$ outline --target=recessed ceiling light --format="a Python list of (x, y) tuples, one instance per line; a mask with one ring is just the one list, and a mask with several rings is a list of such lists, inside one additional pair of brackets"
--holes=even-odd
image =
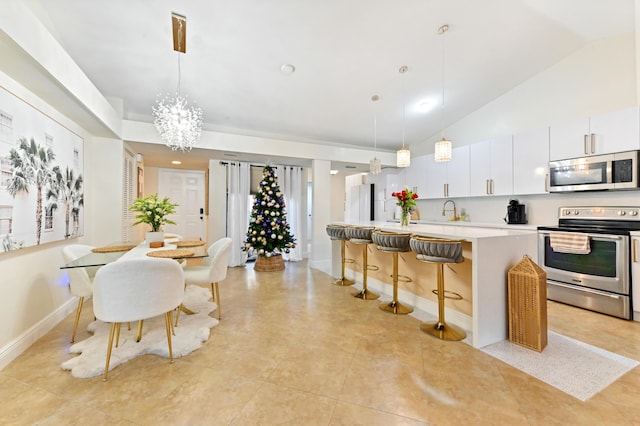
[(291, 64), (283, 64), (281, 67), (281, 72), (286, 75), (290, 75), (294, 73), (295, 71), (295, 66)]
[(172, 162), (171, 160), (171, 164), (178, 165), (182, 164), (182, 162), (178, 160), (173, 160)]

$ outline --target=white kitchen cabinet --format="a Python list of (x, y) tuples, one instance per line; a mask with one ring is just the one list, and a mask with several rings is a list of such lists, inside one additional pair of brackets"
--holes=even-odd
[(476, 143), (470, 145), (469, 160), (470, 196), (500, 195), (511, 195), (513, 192), (513, 160), (512, 135), (494, 139), (487, 141)]
[(635, 321), (640, 321), (640, 236), (638, 232), (631, 232), (631, 265), (632, 287), (631, 291), (632, 293), (632, 301)]
[(513, 193), (517, 195), (534, 194), (542, 194), (547, 193), (547, 184), (549, 153), (549, 128), (543, 128), (524, 133), (516, 134), (513, 137)]
[(426, 155), (412, 158), (410, 167), (406, 168), (405, 181), (405, 185), (398, 189), (402, 190), (406, 187), (419, 193), (426, 190), (427, 173), (426, 169), (428, 160)]
[(469, 196), (469, 145), (452, 149), (452, 160), (448, 162), (436, 162), (433, 154), (426, 156), (426, 176), (427, 180), (426, 193), (420, 194), (420, 198), (427, 198), (432, 199), (436, 198), (459, 197)]
[(599, 154), (603, 154), (640, 149), (639, 116), (638, 107), (629, 108), (608, 113), (580, 119), (550, 127), (550, 160), (559, 160)]

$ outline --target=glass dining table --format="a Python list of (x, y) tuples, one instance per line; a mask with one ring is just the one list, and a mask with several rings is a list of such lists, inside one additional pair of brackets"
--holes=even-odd
[[(60, 267), (60, 269), (64, 269), (86, 267), (99, 267), (116, 261), (121, 258), (134, 257), (145, 255), (149, 256), (149, 253), (154, 253), (162, 256), (151, 256), (170, 258), (178, 260), (203, 258), (208, 257), (207, 248), (205, 244), (180, 248), (173, 244), (168, 243), (163, 247), (153, 249), (148, 247), (145, 242), (138, 243), (134, 242), (117, 242), (97, 249), (79, 258)], [(155, 253), (165, 251), (166, 256), (162, 253)]]

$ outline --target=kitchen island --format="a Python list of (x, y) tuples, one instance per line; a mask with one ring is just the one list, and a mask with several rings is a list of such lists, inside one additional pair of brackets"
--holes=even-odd
[[(470, 344), (479, 348), (506, 339), (508, 334), (507, 277), (509, 269), (527, 255), (537, 263), (537, 232), (533, 230), (518, 230), (473, 226), (458, 226), (446, 224), (412, 224), (404, 227), (392, 222), (362, 222), (342, 225), (373, 226), (386, 232), (399, 232), (431, 237), (462, 240), (465, 262), (447, 265), (445, 269), (445, 289), (459, 294), (463, 298), (458, 301), (447, 300), (446, 320), (470, 331)], [(399, 273), (406, 278), (400, 285), (399, 300), (437, 316), (437, 303), (432, 291), (435, 286), (435, 266), (415, 260), (414, 253), (407, 253), (403, 255)], [(371, 246), (369, 263), (378, 267), (379, 271), (369, 272), (369, 287), (383, 292), (387, 295), (391, 295), (391, 281), (388, 273), (392, 258)], [(356, 261), (346, 265), (360, 284), (361, 259), (358, 255), (361, 249), (347, 242), (347, 257)], [(340, 244), (334, 242), (332, 271), (335, 277), (340, 272)]]

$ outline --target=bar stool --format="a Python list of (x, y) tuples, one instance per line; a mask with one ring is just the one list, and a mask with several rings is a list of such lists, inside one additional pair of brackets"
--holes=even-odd
[(459, 294), (452, 292), (446, 292), (444, 289), (444, 263), (459, 263), (464, 261), (462, 250), (462, 242), (459, 240), (452, 240), (433, 238), (418, 236), (413, 236), (410, 241), (410, 247), (416, 254), (416, 258), (420, 261), (437, 264), (437, 290), (432, 291), (438, 296), (438, 321), (422, 323), (420, 327), (422, 331), (441, 340), (454, 341), (463, 340), (466, 336), (465, 331), (458, 327), (445, 322), (445, 297), (459, 300), (463, 298)]
[(345, 232), (346, 226), (340, 225), (330, 224), (326, 226), (326, 231), (331, 240), (336, 240), (340, 241), (341, 245), (341, 278), (334, 281), (333, 284), (340, 286), (348, 286), (352, 285), (356, 282), (345, 277), (345, 263), (353, 263), (353, 259), (345, 259), (345, 245), (347, 238)]
[(363, 289), (352, 294), (353, 296), (364, 300), (373, 300), (379, 298), (380, 295), (367, 289), (367, 270), (378, 270), (378, 267), (374, 265), (368, 265), (368, 249), (367, 245), (372, 243), (371, 236), (372, 233), (375, 228), (372, 226), (349, 226), (345, 228), (345, 234), (352, 244), (359, 244), (363, 246), (363, 260), (362, 264), (363, 284)]
[[(381, 310), (395, 314), (408, 314), (413, 311), (413, 307), (402, 305), (397, 298), (399, 277), (398, 272), (398, 257), (399, 253), (404, 253), (412, 251), (409, 244), (411, 237), (411, 233), (405, 233), (387, 232), (380, 230), (374, 230), (372, 234), (372, 242), (377, 245), (378, 250), (393, 254), (393, 271), (392, 275), (393, 281), (393, 298), (391, 302), (383, 302), (378, 306)], [(404, 282), (409, 282), (412, 280), (408, 277), (402, 277)]]

